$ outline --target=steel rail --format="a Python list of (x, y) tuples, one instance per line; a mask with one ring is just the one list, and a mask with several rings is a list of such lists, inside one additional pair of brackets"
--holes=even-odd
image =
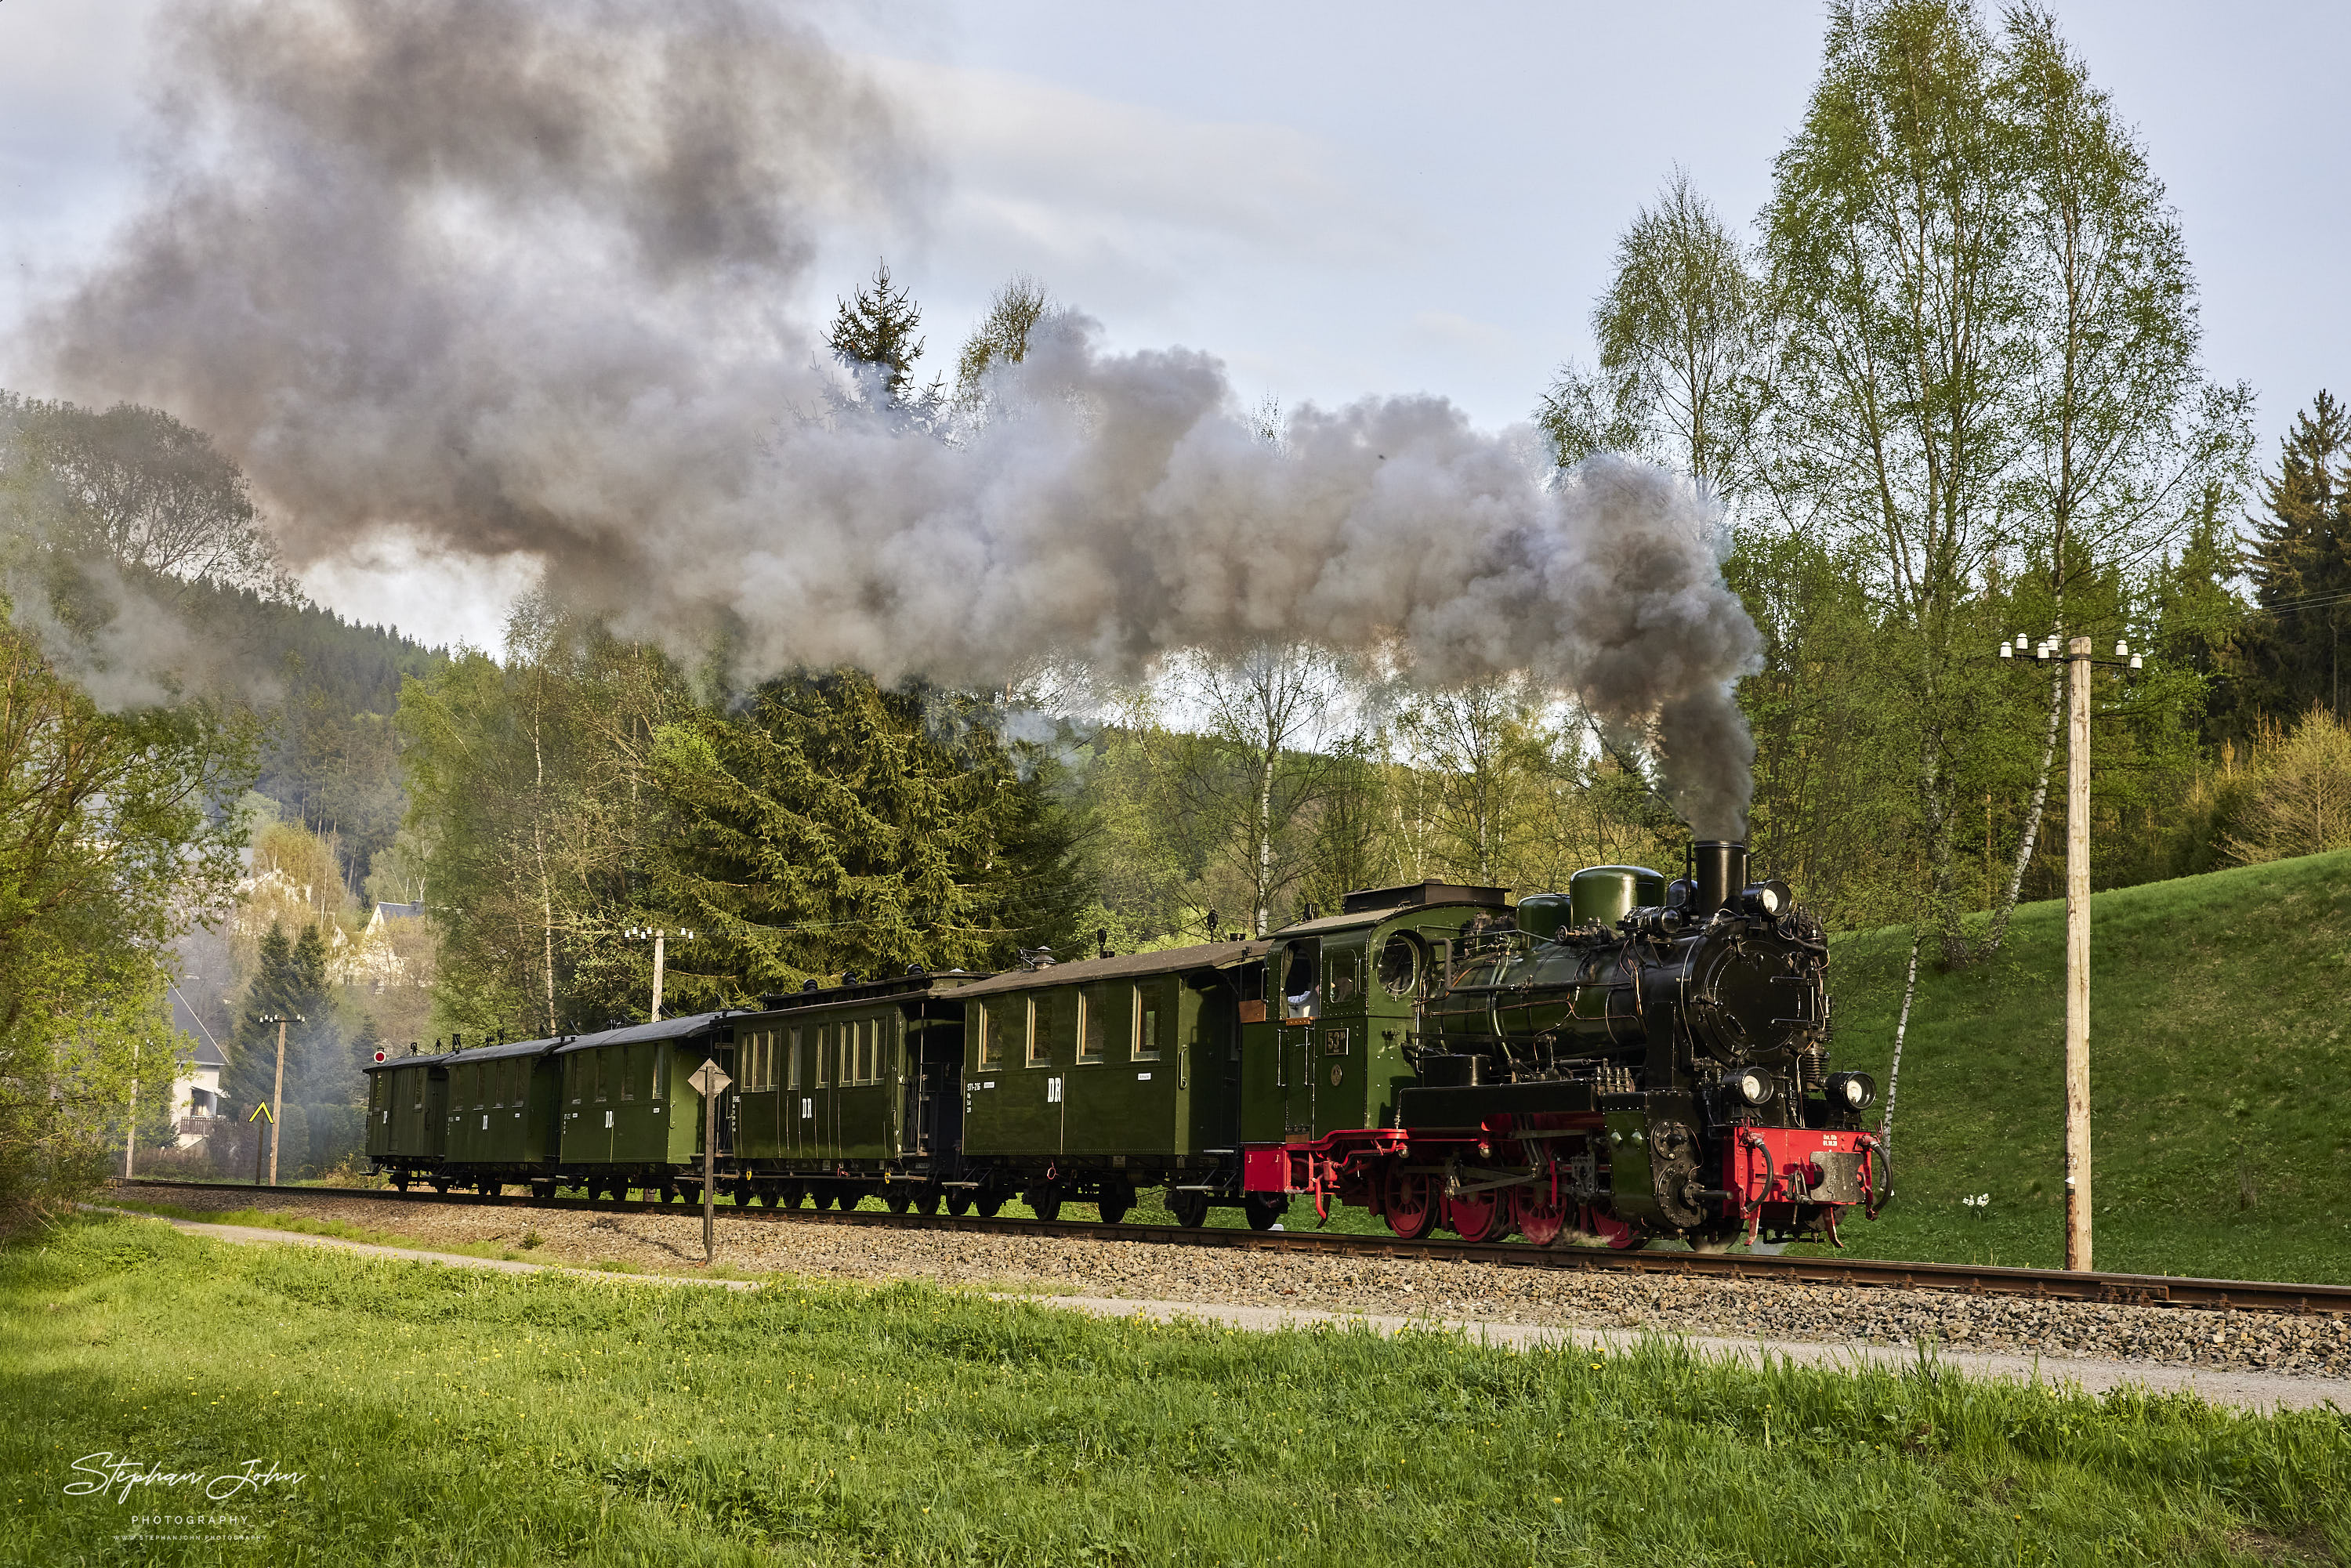
[[(1478, 1242), (1321, 1231), (1257, 1231), (1247, 1229), (776, 1207), (731, 1207), (731, 1217), (761, 1220), (1013, 1236), (1035, 1236), (1299, 1254), (1479, 1263), (1546, 1270), (1848, 1287), (1918, 1290), (2105, 1305), (2141, 1305), (2326, 1315), (2351, 1315), (2351, 1286), (2058, 1270), (1986, 1265), (1900, 1261), (1852, 1257), (1613, 1250), (1600, 1248), (1539, 1248), (1518, 1242)], [(172, 1180), (110, 1178), (112, 1188), (362, 1197), (403, 1202), (601, 1212), (690, 1212), (690, 1205), (646, 1200), (538, 1199), (528, 1196)]]

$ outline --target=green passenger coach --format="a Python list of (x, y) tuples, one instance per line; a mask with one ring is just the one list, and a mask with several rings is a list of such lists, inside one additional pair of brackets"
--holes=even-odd
[(1113, 1224), (1134, 1206), (1139, 1186), (1165, 1185), (1178, 1217), (1196, 1224), (1213, 1197), (1236, 1194), (1238, 1175), (1241, 1004), (1260, 972), (1267, 942), (1237, 941), (1050, 965), (998, 976), (965, 988), (965, 1135), (958, 1185), (987, 1214), (1016, 1192), (1041, 1217), (1053, 1218), (1064, 1200), (1092, 1201)]
[[(601, 1192), (621, 1198), (632, 1186), (659, 1190), (666, 1198), (700, 1186), (705, 1103), (687, 1079), (707, 1059), (733, 1077), (735, 1056), (726, 1012), (699, 1014), (609, 1030), (557, 1043), (551, 1052), (559, 1075), (559, 1166), (567, 1185), (585, 1185), (591, 1197)], [(730, 1086), (718, 1098), (715, 1122), (716, 1159), (732, 1160), (736, 1091)]]
[(394, 1186), (403, 1191), (417, 1178), (431, 1179), (444, 1192), (448, 1182), (440, 1176), (446, 1135), (445, 1113), (448, 1088), (447, 1056), (413, 1054), (368, 1064), (364, 1070), (369, 1082), (367, 1151), (372, 1169), (389, 1174)]

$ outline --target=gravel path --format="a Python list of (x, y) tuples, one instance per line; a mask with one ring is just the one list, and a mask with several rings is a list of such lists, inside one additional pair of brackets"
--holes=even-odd
[[(1927, 1340), (1953, 1350), (2334, 1377), (2351, 1376), (2351, 1317), (2065, 1303), (1938, 1291), (1542, 1270), (1435, 1260), (1329, 1258), (1122, 1242), (809, 1224), (733, 1218), (722, 1210), (716, 1224), (720, 1261), (737, 1269), (856, 1280), (918, 1279), (1000, 1291), (1604, 1330), (1642, 1330), (1738, 1339), (1901, 1347)], [(532, 1261), (591, 1265), (610, 1260), (661, 1272), (698, 1266), (702, 1254), (700, 1213), (621, 1213), (423, 1204), (322, 1189), (318, 1195), (262, 1194), (267, 1209), (395, 1233), (428, 1247), (466, 1244), (508, 1247)], [(252, 1207), (255, 1195), (225, 1189), (171, 1191), (166, 1201), (191, 1210)]]

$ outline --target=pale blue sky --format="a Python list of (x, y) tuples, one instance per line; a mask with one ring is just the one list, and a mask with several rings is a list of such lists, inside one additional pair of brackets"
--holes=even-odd
[[(941, 200), (919, 232), (839, 234), (810, 284), (813, 315), (885, 250), (929, 310), (933, 360), (943, 362), (997, 282), (1023, 270), (1103, 320), (1117, 348), (1183, 343), (1223, 355), (1244, 392), (1332, 402), (1367, 392), (1439, 392), (1489, 426), (1523, 419), (1561, 359), (1590, 354), (1586, 317), (1620, 227), (1678, 162), (1729, 214), (1744, 220), (1767, 194), (1771, 161), (1801, 112), (1817, 62), (1823, 11), (1813, 4), (1278, 4), (1198, 0), (1176, 8), (1048, 0), (932, 0), (829, 11), (831, 32), (900, 91), (949, 176)], [(2056, 7), (2063, 25), (2144, 139), (2179, 209), (2202, 285), (2210, 368), (2259, 392), (2264, 449), (2319, 386), (2351, 387), (2351, 321), (2341, 282), (2351, 103), (2338, 78), (2351, 50), (2351, 9), (2309, 5), (2203, 5), (2080, 0)], [(149, 0), (6, 0), (0, 4), (0, 320), (90, 253), (132, 192)], [(407, 562), (313, 584), (338, 607), (442, 635), (483, 636), (510, 583), (481, 582)], [(0, 385), (24, 385), (0, 349)]]

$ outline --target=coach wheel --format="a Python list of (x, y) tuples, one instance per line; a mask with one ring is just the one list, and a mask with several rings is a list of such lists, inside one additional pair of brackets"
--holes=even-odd
[(1167, 1205), (1177, 1223), (1185, 1228), (1197, 1228), (1205, 1223), (1209, 1207), (1208, 1195), (1204, 1192), (1179, 1192), (1170, 1196)]
[(937, 1186), (926, 1185), (916, 1189), (911, 1199), (910, 1208), (913, 1213), (923, 1216), (932, 1216), (937, 1214), (941, 1206), (943, 1194)]
[(986, 1218), (995, 1218), (999, 1213), (1006, 1198), (1002, 1194), (992, 1192), (985, 1192), (971, 1200), (979, 1217)]
[(1398, 1169), (1391, 1173), (1384, 1195), (1384, 1216), (1392, 1230), (1402, 1239), (1416, 1239), (1426, 1236), (1436, 1224), (1439, 1203), (1433, 1178), (1426, 1173)]
[(529, 1184), (529, 1190), (532, 1199), (543, 1202), (552, 1200), (558, 1189), (557, 1185), (553, 1180), (534, 1181)]
[(892, 1214), (902, 1216), (907, 1212), (912, 1203), (912, 1194), (902, 1186), (893, 1185), (886, 1190), (884, 1200), (885, 1206)]
[(974, 1200), (967, 1190), (958, 1190), (946, 1195), (945, 1201), (946, 1211), (952, 1217), (960, 1218), (971, 1213)]
[(756, 1195), (758, 1202), (763, 1206), (771, 1209), (777, 1207), (779, 1201), (780, 1194), (774, 1186), (767, 1186), (758, 1190)]
[(451, 1186), (450, 1180), (445, 1177), (436, 1176), (430, 1179), (430, 1183), (438, 1194), (445, 1196)]
[(1287, 1194), (1252, 1194), (1246, 1195), (1244, 1205), (1249, 1228), (1258, 1231), (1269, 1231), (1276, 1228), (1290, 1207), (1290, 1199)]
[(805, 1191), (803, 1185), (796, 1181), (789, 1181), (779, 1184), (778, 1190), (778, 1203), (783, 1208), (795, 1210), (800, 1207), (804, 1200)]
[(732, 1193), (736, 1205), (740, 1207), (749, 1207), (754, 1201), (755, 1190), (751, 1182), (747, 1178), (738, 1180), (733, 1185)]
[(404, 1193), (409, 1190), (412, 1179), (410, 1173), (403, 1170), (394, 1173), (392, 1178), (392, 1185), (396, 1190)]
[(476, 1184), (478, 1193), (482, 1196), (494, 1197), (502, 1197), (504, 1183), (484, 1178)]
[(1036, 1219), (1050, 1222), (1058, 1220), (1062, 1205), (1062, 1197), (1057, 1188), (1035, 1189), (1023, 1195), (1023, 1200), (1030, 1208)]
[(1100, 1201), (1098, 1206), (1102, 1222), (1107, 1225), (1115, 1225), (1121, 1223), (1133, 1207), (1132, 1198), (1122, 1197), (1116, 1198), (1105, 1197)]

